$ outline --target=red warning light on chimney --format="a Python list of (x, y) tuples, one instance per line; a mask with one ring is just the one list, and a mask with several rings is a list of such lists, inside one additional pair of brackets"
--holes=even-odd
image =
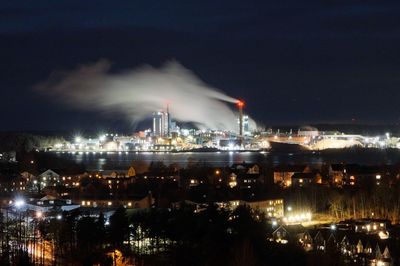
[(240, 100), (237, 101), (237, 105), (239, 108), (243, 108), (244, 106), (244, 102)]

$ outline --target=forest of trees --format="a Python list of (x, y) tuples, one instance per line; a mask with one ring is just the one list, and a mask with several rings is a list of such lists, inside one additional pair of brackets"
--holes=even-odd
[[(92, 265), (98, 263), (102, 265), (112, 265), (116, 259), (127, 260), (140, 265), (270, 265), (299, 265), (306, 265), (306, 256), (300, 248), (291, 245), (283, 247), (266, 240), (270, 227), (266, 222), (261, 214), (246, 207), (240, 207), (233, 211), (218, 209), (214, 206), (210, 206), (207, 210), (196, 214), (191, 206), (184, 206), (179, 209), (158, 209), (129, 213), (122, 207), (118, 208), (108, 221), (102, 214), (96, 217), (82, 213), (65, 213), (62, 219), (37, 220), (36, 228), (38, 237), (37, 242), (46, 242), (48, 247), (52, 247), (53, 265)], [(23, 245), (20, 246), (21, 252), (14, 251), (12, 257), (8, 245), (2, 245), (2, 258), (0, 265), (16, 265), (20, 262), (26, 263), (34, 259), (27, 256)], [(14, 226), (7, 224), (3, 216), (1, 225), (2, 233), (2, 244), (6, 243), (9, 238), (18, 239), (18, 233), (8, 229), (13, 228), (18, 229), (18, 223), (14, 222)], [(116, 258), (118, 253), (121, 258)]]
[(51, 136), (45, 136), (26, 133), (18, 133), (2, 132), (0, 135), (0, 151), (14, 151), (19, 153), (23, 151), (27, 152), (31, 151), (35, 149), (46, 149), (52, 147), (57, 143), (64, 143), (66, 142), (63, 137)]
[(330, 216), (338, 221), (346, 219), (374, 218), (379, 219), (385, 219), (389, 220), (394, 224), (400, 222), (400, 184), (395, 183), (388, 185), (373, 186), (369, 188), (363, 187), (351, 188), (353, 187), (338, 188), (318, 186), (314, 186), (284, 190), (279, 193), (285, 198), (287, 204), (292, 206), (297, 209), (307, 208), (314, 213), (324, 214)]

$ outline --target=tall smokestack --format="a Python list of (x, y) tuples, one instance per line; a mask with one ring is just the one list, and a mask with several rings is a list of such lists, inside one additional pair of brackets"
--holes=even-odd
[(239, 111), (239, 137), (242, 138), (243, 136), (243, 112), (244, 102), (240, 100), (238, 100), (237, 104)]

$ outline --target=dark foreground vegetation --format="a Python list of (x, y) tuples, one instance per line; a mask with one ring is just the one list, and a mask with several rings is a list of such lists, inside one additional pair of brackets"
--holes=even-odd
[[(306, 255), (300, 248), (288, 245), (280, 246), (268, 241), (266, 237), (270, 226), (266, 222), (261, 214), (246, 207), (239, 207), (234, 211), (219, 209), (212, 206), (200, 212), (196, 212), (190, 207), (185, 205), (179, 209), (152, 209), (145, 211), (127, 213), (126, 209), (122, 207), (117, 209), (114, 214), (107, 219), (103, 214), (92, 216), (88, 213), (72, 213), (66, 214), (60, 219), (44, 220), (36, 219), (33, 230), (37, 230), (36, 243), (46, 243), (52, 254), (44, 254), (56, 259), (50, 263), (56, 265), (112, 265), (118, 261), (123, 261), (137, 265), (293, 265), (307, 265)], [(23, 244), (14, 246), (3, 246), (2, 251), (0, 265), (31, 265), (35, 262), (46, 261), (46, 258), (29, 258), (28, 249)], [(1, 239), (2, 243), (7, 243), (7, 239), (14, 239), (24, 242), (27, 232), (20, 233), (21, 220), (8, 221), (3, 217), (1, 225), (2, 230)]]

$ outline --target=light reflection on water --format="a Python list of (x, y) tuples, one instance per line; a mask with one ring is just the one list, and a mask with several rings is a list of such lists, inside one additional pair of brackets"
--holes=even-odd
[(296, 153), (236, 152), (199, 152), (177, 153), (128, 152), (78, 153), (54, 153), (60, 157), (65, 157), (74, 160), (75, 162), (84, 164), (88, 170), (127, 169), (133, 161), (142, 161), (148, 163), (155, 161), (162, 161), (167, 165), (175, 162), (181, 166), (186, 166), (189, 161), (196, 161), (205, 162), (211, 165), (221, 167), (227, 166), (236, 163), (246, 162), (272, 165), (287, 164), (305, 164), (320, 165), (324, 163), (339, 163), (344, 162), (348, 163), (371, 164), (394, 164), (400, 162), (400, 150), (392, 150), (388, 151), (382, 150), (345, 150), (328, 153), (322, 152)]

